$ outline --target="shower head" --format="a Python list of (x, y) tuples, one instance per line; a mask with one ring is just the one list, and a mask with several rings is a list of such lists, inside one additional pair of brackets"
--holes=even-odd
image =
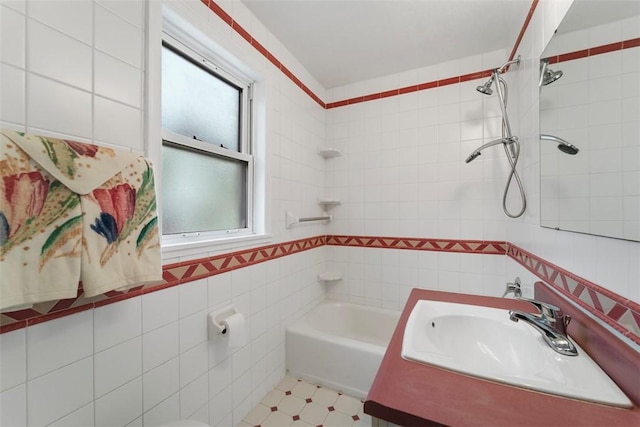
[(562, 70), (554, 71), (548, 68), (547, 67), (542, 78), (542, 85), (545, 86), (554, 82), (560, 78), (563, 74)]
[(548, 85), (554, 82), (560, 78), (563, 74), (562, 70), (554, 71), (548, 68), (549, 60), (548, 58), (541, 61), (539, 87)]
[(491, 95), (494, 91), (490, 88), (494, 80), (494, 76), (492, 76), (487, 82), (482, 85), (478, 86), (477, 86), (476, 90), (481, 93), (487, 95)]
[(564, 153), (571, 155), (576, 155), (579, 151), (577, 147), (561, 138), (552, 135), (544, 134), (540, 134), (540, 140), (547, 140), (552, 141), (558, 143), (557, 148)]
[(469, 163), (475, 159), (482, 154), (481, 153), (480, 151), (475, 151), (465, 159), (465, 163)]

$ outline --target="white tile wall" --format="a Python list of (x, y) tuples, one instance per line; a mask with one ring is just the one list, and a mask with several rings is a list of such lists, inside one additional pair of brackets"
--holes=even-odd
[(18, 426), (27, 425), (27, 411), (26, 386), (24, 383), (20, 385), (1, 392), (0, 395), (0, 408), (3, 408), (0, 412), (0, 421), (2, 425), (13, 426)]
[(93, 2), (89, 1), (80, 2), (74, 1), (30, 1), (26, 3), (29, 17), (66, 34), (88, 45), (92, 43), (93, 30), (92, 26), (93, 20)]
[(2, 353), (2, 357), (0, 357), (0, 391), (5, 391), (20, 384), (24, 384), (26, 380), (26, 367), (27, 363), (26, 350), (26, 330), (19, 330), (14, 332), (0, 335), (0, 350)]
[(96, 351), (101, 351), (122, 343), (138, 336), (141, 334), (141, 302), (139, 298), (134, 298), (122, 302), (118, 304), (113, 304), (101, 307), (93, 310), (94, 322), (94, 347)]
[(0, 99), (0, 121), (15, 123), (25, 123), (25, 71), (12, 66), (0, 63), (0, 85), (2, 88), (2, 96)]
[(1, 4), (0, 9), (0, 34), (1, 38), (0, 45), (0, 61), (12, 65), (22, 68), (25, 68), (25, 19), (24, 15)]
[[(4, 0), (0, 6), (0, 79), (4, 90), (0, 107), (0, 120), (14, 127), (65, 137), (74, 137), (83, 141), (93, 141), (143, 151), (142, 89), (144, 58), (144, 33), (145, 9), (143, 1), (121, 2), (66, 1), (62, 0), (40, 1), (18, 1)], [(96, 97), (94, 93), (110, 99)]]
[[(110, 348), (106, 350), (95, 354), (94, 359), (95, 396), (100, 397), (109, 392), (140, 376), (142, 372), (142, 367), (140, 362), (142, 358), (142, 346), (140, 337), (135, 338)], [(145, 355), (149, 353), (145, 351)]]
[(49, 424), (87, 404), (93, 400), (93, 357), (88, 357), (34, 379), (27, 383), (27, 408), (28, 424), (36, 426)]
[(92, 138), (92, 97), (90, 93), (81, 90), (34, 74), (28, 73), (27, 78), (27, 125), (32, 128), (46, 130), (71, 135), (82, 138)]
[(92, 50), (90, 46), (33, 20), (29, 20), (27, 30), (29, 35), (27, 43), (27, 59), (30, 71), (84, 90), (90, 91), (92, 84)]
[(29, 350), (27, 356), (27, 365), (28, 379), (34, 379), (42, 375), (92, 355), (93, 351), (93, 314), (90, 310), (37, 325), (27, 330), (27, 346)]
[(94, 55), (94, 64), (95, 68), (94, 79), (95, 90), (96, 94), (113, 99), (137, 108), (141, 108), (142, 102), (142, 84), (143, 74), (139, 69), (115, 58), (99, 51), (95, 51)]

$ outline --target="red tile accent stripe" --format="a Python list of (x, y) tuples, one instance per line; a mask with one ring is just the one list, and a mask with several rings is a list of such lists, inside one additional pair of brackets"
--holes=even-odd
[(213, 0), (201, 0), (204, 5), (208, 7), (211, 11), (221, 19), (269, 61), (292, 81), (297, 86), (302, 90), (323, 108), (326, 108), (326, 104), (309, 88), (289, 70), (273, 55), (260, 43), (252, 37), (250, 33), (245, 29), (226, 12)]
[(640, 47), (640, 38), (636, 38), (594, 47), (552, 56), (547, 58), (551, 64), (573, 60), (617, 51), (636, 47)]
[(317, 236), (304, 239), (265, 246), (199, 259), (163, 266), (163, 282), (155, 285), (138, 286), (122, 292), (116, 291), (90, 298), (85, 298), (81, 284), (76, 298), (34, 304), (33, 308), (26, 309), (10, 312), (0, 313), (0, 334), (30, 326), (76, 313), (114, 303), (171, 287), (267, 261), (324, 246), (326, 242), (326, 236)]
[(431, 251), (471, 253), (498, 255), (505, 255), (508, 243), (500, 241), (486, 241), (464, 240), (414, 238), (400, 237), (353, 236), (339, 235), (331, 235), (327, 237), (327, 245), (377, 248)]
[[(319, 97), (285, 66), (247, 31), (236, 21), (220, 6), (213, 0), (201, 0), (201, 2), (228, 25), (268, 60), (288, 78), (319, 105), (325, 109), (337, 108), (345, 106), (409, 93), (459, 83), (490, 76), (491, 70), (487, 70), (409, 86), (405, 87), (334, 102), (326, 103)], [(536, 8), (539, 0), (533, 0), (526, 19), (514, 46), (510, 59), (514, 56)]]
[(0, 334), (93, 308), (99, 307), (193, 281), (326, 245), (392, 249), (504, 255), (511, 257), (546, 282), (558, 289), (580, 305), (594, 312), (640, 343), (640, 305), (592, 283), (507, 242), (378, 236), (328, 235), (286, 242), (179, 263), (170, 264), (163, 267), (164, 282), (156, 285), (139, 286), (124, 292), (112, 292), (91, 298), (84, 297), (81, 284), (77, 298), (36, 304), (33, 308), (0, 314)]
[(514, 59), (520, 44), (522, 40), (535, 11), (540, 0), (533, 0), (532, 4), (528, 12), (527, 16), (519, 34), (509, 57), (509, 61)]
[[(572, 301), (601, 319), (636, 343), (640, 344), (640, 305), (632, 301), (622, 297), (598, 285), (559, 267), (513, 244), (508, 245), (507, 255)], [(607, 313), (603, 304), (607, 299), (614, 301), (614, 305)], [(579, 298), (584, 289), (588, 292), (588, 298), (583, 299)]]

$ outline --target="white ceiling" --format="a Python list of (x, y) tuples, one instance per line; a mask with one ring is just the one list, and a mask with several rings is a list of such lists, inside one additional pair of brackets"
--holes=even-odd
[(500, 49), (512, 50), (533, 0), (242, 0), (258, 18), (295, 56), (326, 89), (480, 54)]

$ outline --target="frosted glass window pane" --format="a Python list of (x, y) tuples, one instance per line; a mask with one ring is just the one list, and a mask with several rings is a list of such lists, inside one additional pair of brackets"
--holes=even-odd
[(162, 69), (162, 126), (172, 132), (218, 145), (239, 152), (241, 90), (191, 62), (169, 49), (163, 46)]
[(246, 186), (247, 166), (245, 162), (215, 156), (163, 144), (162, 192), (163, 214), (163, 234), (170, 234), (217, 230), (241, 229), (247, 227), (246, 214)]

